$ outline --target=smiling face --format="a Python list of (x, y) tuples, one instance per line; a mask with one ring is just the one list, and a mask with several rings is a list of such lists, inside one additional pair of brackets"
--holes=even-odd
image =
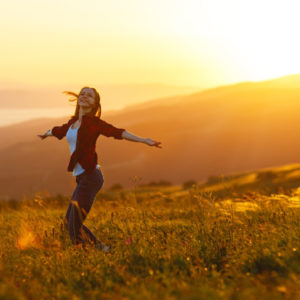
[(90, 110), (94, 107), (95, 103), (95, 93), (93, 89), (89, 88), (83, 88), (80, 92), (78, 98), (78, 105), (84, 109), (85, 110), (89, 110), (90, 107)]

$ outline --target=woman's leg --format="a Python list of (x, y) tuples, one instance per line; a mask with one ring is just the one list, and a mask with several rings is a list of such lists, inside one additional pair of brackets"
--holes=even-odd
[(70, 215), (72, 204), (72, 200), (75, 200), (77, 196), (79, 186), (78, 188), (78, 186), (79, 180), (76, 176), (76, 181), (77, 185), (71, 197), (71, 200), (67, 209), (67, 211), (65, 215), (65, 222), (68, 223)]
[[(77, 195), (79, 187), (79, 182), (82, 175), (81, 176), (77, 176), (76, 179), (77, 184), (76, 188), (73, 193), (65, 216), (65, 220), (66, 224), (69, 224), (70, 220), (70, 215), (72, 207), (72, 201), (76, 201), (77, 197)], [(84, 229), (85, 225), (82, 225), (79, 232), (80, 240), (84, 240), (85, 235), (89, 234), (87, 233), (85, 234), (82, 229)], [(90, 236), (91, 239), (95, 238), (94, 236)], [(85, 231), (89, 230), (86, 228), (88, 230), (83, 230)]]
[(68, 221), (68, 227), (71, 239), (73, 244), (84, 243), (86, 239), (90, 239), (94, 242), (98, 242), (96, 238), (86, 226), (82, 226), (85, 219), (86, 219), (87, 215), (90, 210), (97, 192), (101, 189), (104, 181), (101, 171), (96, 168), (93, 173), (89, 174), (85, 173), (80, 179), (78, 184), (78, 188), (75, 199), (72, 199), (71, 204)]
[[(82, 225), (80, 229), (80, 233), (79, 233), (83, 240), (84, 239), (89, 239), (95, 244), (99, 242), (89, 229), (83, 224)], [(65, 223), (68, 224), (70, 216), (71, 208), (72, 208), (72, 204), (70, 203), (67, 210), (65, 217)], [(74, 192), (73, 195), (71, 199), (74, 200), (75, 197), (76, 199), (76, 195)]]
[(67, 224), (69, 220), (70, 213), (72, 205), (71, 204), (70, 202), (69, 205), (67, 209), (67, 211), (65, 215), (65, 223)]
[(87, 227), (83, 224), (80, 229), (80, 236), (85, 240), (90, 240), (92, 243), (97, 244), (99, 241), (97, 239), (89, 229), (88, 227)]

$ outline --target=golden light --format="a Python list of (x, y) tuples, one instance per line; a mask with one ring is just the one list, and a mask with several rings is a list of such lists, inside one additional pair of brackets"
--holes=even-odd
[(0, 14), (0, 26), (6, 29), (2, 36), (2, 71), (0, 81), (8, 82), (12, 80), (40, 85), (48, 84), (89, 82), (93, 85), (115, 83), (140, 83), (157, 82), (180, 85), (194, 85), (206, 87), (248, 80), (261, 80), (300, 72), (298, 28), (300, 28), (300, 19), (297, 14), (300, 8), (300, 2), (293, 0), (247, 0), (243, 1), (237, 0), (188, 0), (142, 1), (134, 0), (126, 2), (119, 0), (104, 3), (92, 0), (85, 3), (76, 0), (71, 6), (68, 2), (55, 0), (43, 2), (44, 7), (38, 1), (29, 0), (25, 3), (16, 5), (8, 1)]
[(300, 2), (291, 0), (287, 1), (272, 1), (266, 0), (240, 1), (232, 0), (223, 3), (218, 9), (223, 15), (218, 14), (216, 20), (220, 30), (212, 29), (212, 35), (217, 32), (218, 39), (217, 43), (223, 48), (233, 69), (240, 73), (240, 76), (252, 80), (260, 80), (277, 77), (290, 74), (300, 73), (300, 62), (299, 58), (300, 46), (300, 42), (297, 31), (300, 26), (300, 21), (298, 14), (300, 7)]
[(20, 229), (19, 234), (16, 241), (15, 245), (17, 249), (23, 250), (32, 247), (36, 248), (40, 247), (39, 240), (38, 236), (34, 233), (34, 232), (26, 223), (22, 222), (21, 226), (20, 224)]

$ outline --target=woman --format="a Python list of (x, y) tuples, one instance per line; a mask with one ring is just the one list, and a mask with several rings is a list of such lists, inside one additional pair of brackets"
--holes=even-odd
[(155, 146), (161, 149), (161, 142), (155, 141), (149, 138), (142, 138), (134, 135), (121, 128), (117, 128), (110, 124), (100, 119), (101, 113), (100, 95), (95, 88), (83, 87), (78, 95), (71, 92), (64, 92), (67, 94), (76, 97), (70, 101), (77, 101), (75, 113), (68, 122), (60, 126), (56, 126), (42, 135), (38, 135), (42, 140), (49, 136), (54, 136), (61, 140), (65, 135), (70, 147), (71, 155), (68, 167), (68, 171), (73, 173), (76, 178), (77, 187), (73, 193), (71, 200), (65, 216), (72, 244), (81, 246), (85, 246), (88, 241), (96, 245), (98, 249), (103, 249), (107, 251), (108, 247), (103, 245), (91, 232), (83, 223), (87, 215), (90, 210), (97, 192), (101, 189), (104, 181), (100, 167), (97, 163), (97, 153), (95, 152), (96, 140), (100, 134), (117, 139), (125, 139), (131, 141), (144, 143), (150, 146)]

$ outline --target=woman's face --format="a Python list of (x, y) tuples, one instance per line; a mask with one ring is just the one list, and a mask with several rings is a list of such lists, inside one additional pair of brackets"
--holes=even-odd
[(80, 92), (78, 98), (78, 105), (85, 109), (89, 108), (92, 109), (92, 108), (95, 104), (95, 93), (93, 89), (89, 88), (83, 88)]

